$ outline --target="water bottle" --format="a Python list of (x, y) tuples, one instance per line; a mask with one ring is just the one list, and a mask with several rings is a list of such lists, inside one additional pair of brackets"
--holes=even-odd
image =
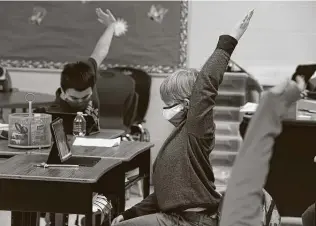
[(84, 117), (82, 112), (77, 112), (77, 116), (75, 118), (73, 122), (73, 135), (76, 136), (82, 137), (85, 136), (86, 132), (86, 121)]

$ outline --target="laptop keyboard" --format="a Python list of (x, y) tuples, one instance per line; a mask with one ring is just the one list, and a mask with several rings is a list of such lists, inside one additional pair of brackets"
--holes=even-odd
[(71, 158), (62, 163), (65, 164), (74, 165), (78, 165), (84, 167), (93, 167), (102, 159), (100, 158), (84, 157), (76, 157), (72, 156)]

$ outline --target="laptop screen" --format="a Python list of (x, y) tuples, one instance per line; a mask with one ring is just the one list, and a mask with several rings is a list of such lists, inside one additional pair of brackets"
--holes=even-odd
[(52, 134), (54, 141), (56, 144), (61, 162), (63, 162), (70, 158), (71, 156), (71, 152), (67, 141), (67, 137), (65, 132), (64, 129), (63, 123), (63, 119), (57, 119), (51, 123)]

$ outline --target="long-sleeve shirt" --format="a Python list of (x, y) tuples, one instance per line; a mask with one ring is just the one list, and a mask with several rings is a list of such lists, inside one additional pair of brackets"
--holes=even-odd
[(280, 92), (278, 89), (283, 86), (276, 87), (264, 94), (254, 115), (252, 118), (247, 130), (244, 141), (239, 151), (236, 161), (232, 170), (232, 174), (228, 184), (223, 206), (220, 226), (253, 226), (260, 225), (262, 212), (260, 203), (262, 199), (262, 192), (269, 170), (269, 164), (275, 139), (282, 132), (282, 118), (292, 104), (300, 98), (300, 91), (294, 82), (290, 81)]
[(190, 99), (190, 103), (187, 117), (171, 134), (163, 144), (157, 157), (153, 167), (153, 177), (154, 193), (149, 196), (141, 202), (123, 213), (124, 219), (132, 218), (161, 211), (163, 212), (182, 211), (191, 208), (201, 207), (216, 212), (220, 201), (220, 195), (215, 190), (213, 171), (209, 159), (209, 154), (214, 149), (215, 131), (215, 127), (213, 119), (213, 109), (215, 105), (215, 99), (218, 93), (218, 88), (222, 81), (231, 55), (237, 44), (237, 40), (232, 37), (227, 35), (222, 35), (219, 39), (216, 49), (204, 65), (197, 78)]

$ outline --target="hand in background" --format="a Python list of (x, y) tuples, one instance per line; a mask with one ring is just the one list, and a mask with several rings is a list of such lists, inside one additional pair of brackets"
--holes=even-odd
[(307, 85), (305, 81), (304, 76), (299, 75), (295, 78), (297, 86), (302, 93), (306, 92), (305, 89), (306, 91), (306, 87)]
[(253, 15), (254, 11), (255, 10), (251, 10), (244, 18), (241, 22), (238, 22), (233, 30), (230, 35), (236, 39), (238, 42), (241, 37), (242, 37), (244, 33), (247, 29), (250, 21)]
[(121, 215), (120, 215), (116, 217), (112, 222), (111, 226), (118, 224), (120, 222), (124, 221), (124, 217)]
[(105, 13), (101, 8), (97, 8), (96, 11), (96, 13), (98, 17), (98, 21), (107, 26), (107, 27), (111, 25), (116, 22), (116, 20), (112, 13), (107, 9)]

